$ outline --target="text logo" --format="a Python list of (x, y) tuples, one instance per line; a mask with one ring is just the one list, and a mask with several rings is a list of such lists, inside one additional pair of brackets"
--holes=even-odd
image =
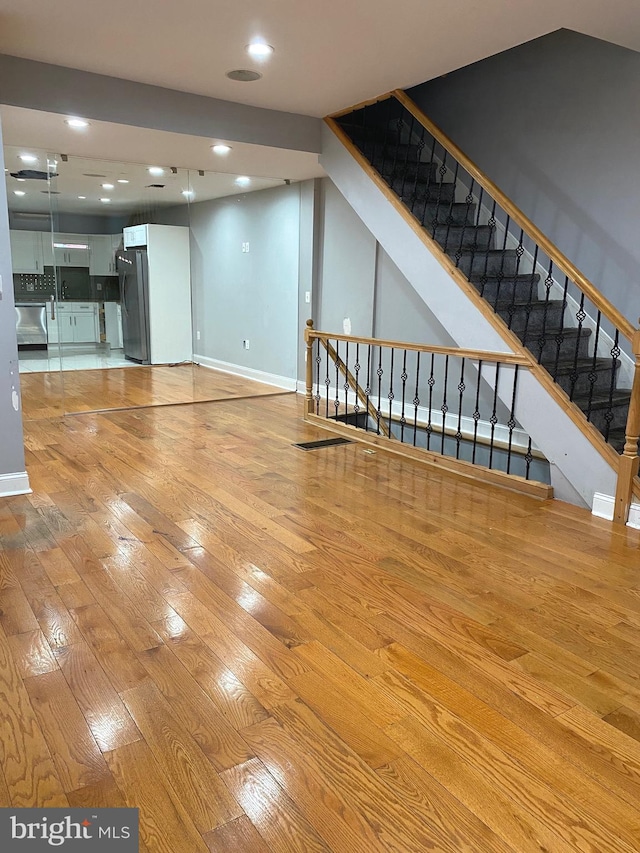
[(0, 849), (18, 853), (40, 853), (54, 849), (78, 853), (96, 850), (96, 853), (139, 853), (138, 837), (139, 818), (137, 809), (121, 808), (75, 809), (54, 808), (36, 809), (22, 809), (2, 808), (0, 812)]

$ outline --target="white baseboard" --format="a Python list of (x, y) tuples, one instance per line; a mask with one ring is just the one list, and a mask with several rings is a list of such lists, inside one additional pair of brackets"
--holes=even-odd
[(196, 354), (193, 354), (193, 361), (201, 366), (264, 383), (289, 391), (296, 391), (296, 380), (247, 367)]
[[(592, 514), (598, 517), (613, 521), (615, 500), (613, 496), (606, 495), (599, 493), (595, 493), (592, 506)], [(629, 514), (628, 526), (636, 529), (640, 529), (640, 504), (632, 503)]]
[(18, 472), (0, 475), (0, 498), (31, 493), (32, 491), (30, 487), (28, 475), (26, 471)]

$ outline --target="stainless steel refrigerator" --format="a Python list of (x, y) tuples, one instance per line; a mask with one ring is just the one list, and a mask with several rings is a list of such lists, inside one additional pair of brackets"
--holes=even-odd
[(147, 251), (143, 247), (118, 251), (116, 256), (120, 287), (122, 314), (123, 345), (125, 358), (143, 364), (150, 364), (149, 313), (149, 281)]

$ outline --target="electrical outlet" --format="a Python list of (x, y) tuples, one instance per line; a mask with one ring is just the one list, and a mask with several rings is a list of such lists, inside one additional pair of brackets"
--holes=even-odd
[(196, 332), (196, 339), (198, 342), (201, 338), (201, 334), (199, 330), (197, 331)]
[(305, 302), (306, 304), (310, 304), (311, 300), (311, 293), (310, 291), (306, 291), (305, 294)]
[(249, 350), (250, 348), (250, 343), (249, 339), (245, 339), (244, 341), (243, 339), (243, 346), (245, 350)]

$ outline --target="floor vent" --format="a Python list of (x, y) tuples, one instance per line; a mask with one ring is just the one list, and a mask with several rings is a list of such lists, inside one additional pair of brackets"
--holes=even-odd
[(314, 450), (327, 447), (336, 446), (345, 444), (354, 443), (350, 440), (345, 438), (331, 438), (333, 439), (320, 440), (303, 443), (299, 443), (292, 445), (306, 451)]

